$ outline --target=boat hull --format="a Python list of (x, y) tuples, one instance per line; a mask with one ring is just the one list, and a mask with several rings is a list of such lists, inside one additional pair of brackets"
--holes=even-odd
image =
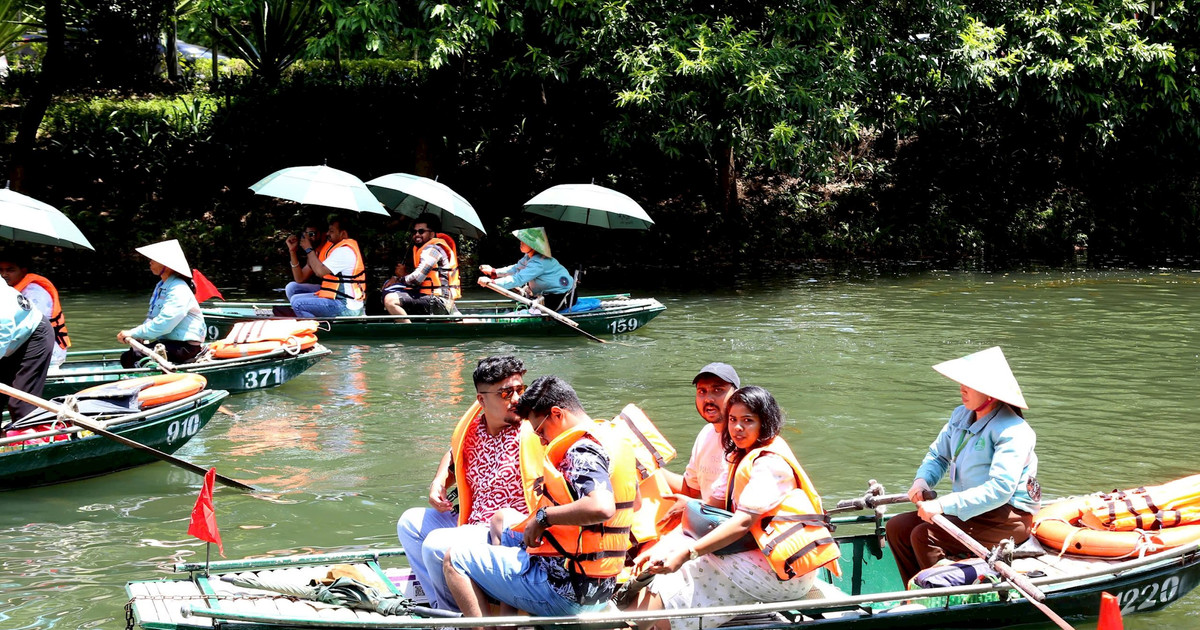
[[(318, 344), (308, 350), (295, 355), (284, 353), (255, 357), (215, 360), (192, 364), (182, 364), (177, 371), (204, 375), (208, 388), (237, 393), (278, 386), (298, 376), (329, 355), (330, 349)], [(48, 375), (43, 395), (48, 398), (69, 395), (93, 386), (131, 378), (161, 374), (162, 370), (156, 365), (129, 370), (122, 367), (119, 359), (122, 349), (68, 353), (67, 361)]]
[[(511, 302), (500, 300), (458, 301), (459, 315), (410, 316), (407, 323), (399, 321), (404, 318), (389, 315), (325, 318), (331, 329), (321, 334), (322, 339), (338, 338), (371, 339), (508, 337), (515, 336), (578, 335), (571, 327), (542, 315), (532, 314), (527, 311), (513, 311)], [(619, 335), (639, 330), (666, 309), (655, 299), (633, 299), (623, 295), (597, 296), (603, 306), (593, 311), (567, 314), (585, 331), (594, 335)], [(236, 322), (261, 319), (284, 319), (273, 315), (274, 307), (287, 305), (281, 302), (245, 302), (241, 303), (224, 303), (215, 308), (203, 309), (210, 339), (225, 337)]]
[[(53, 484), (101, 475), (157, 461), (153, 455), (124, 445), (99, 435), (90, 435), (44, 444), (0, 447), (0, 491)], [(109, 431), (169, 454), (175, 452), (206, 426), (228, 393), (220, 390), (208, 390), (185, 401), (164, 405), (162, 410), (135, 421), (106, 425)]]

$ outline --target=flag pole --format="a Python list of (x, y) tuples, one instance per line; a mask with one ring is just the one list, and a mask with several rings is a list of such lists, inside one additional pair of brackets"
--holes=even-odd
[(211, 549), (211, 542), (206, 541), (206, 552), (205, 569), (204, 574), (206, 578), (209, 577), (209, 565)]

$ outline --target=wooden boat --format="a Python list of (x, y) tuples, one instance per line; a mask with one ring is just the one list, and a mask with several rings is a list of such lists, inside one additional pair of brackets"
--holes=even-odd
[[(101, 475), (156, 461), (154, 456), (71, 425), (37, 433), (0, 438), (0, 489), (20, 489)], [(169, 454), (181, 448), (208, 423), (229, 392), (221, 390), (205, 389), (195, 394), (136, 413), (112, 413), (86, 414), (107, 430)], [(53, 441), (34, 444), (27, 443), (33, 438), (57, 438)]]
[[(423, 603), (424, 596), (407, 570), (398, 564), (404, 550), (394, 549), (216, 562), (206, 571), (203, 563), (176, 564), (175, 571), (188, 577), (128, 582), (127, 618), (155, 630), (209, 628), (439, 628), (484, 625), (542, 627), (567, 625), (590, 628), (627, 628), (629, 621), (735, 615), (725, 626), (765, 630), (817, 626), (867, 628), (993, 628), (1046, 621), (1042, 613), (1007, 583), (904, 591), (889, 549), (881, 548), (883, 517), (835, 517), (834, 524), (860, 528), (873, 524), (875, 530), (840, 536), (842, 578), (835, 578), (824, 569), (814, 589), (802, 600), (700, 609), (647, 612), (602, 612), (573, 617), (515, 617), (480, 619), (418, 617), (407, 607)], [(1049, 554), (1014, 560), (1015, 569), (1026, 573), (1047, 596), (1045, 604), (1064, 617), (1093, 617), (1098, 614), (1103, 590), (1116, 594), (1124, 614), (1156, 610), (1188, 594), (1200, 579), (1200, 546), (1194, 544), (1142, 558), (1119, 561)], [(299, 585), (326, 577), (335, 566), (344, 571), (346, 563), (361, 575), (376, 576), (387, 606), (400, 601), (410, 613), (390, 614), (323, 603), (278, 594), (279, 585)]]
[[(245, 357), (225, 359), (204, 358), (196, 362), (175, 366), (177, 372), (194, 373), (205, 376), (210, 388), (236, 393), (272, 387), (282, 384), (301, 374), (331, 353), (328, 348), (319, 344), (294, 354), (285, 349)], [(69, 352), (65, 362), (48, 373), (44, 391), (46, 397), (65, 396), (95, 385), (131, 378), (164, 373), (161, 367), (147, 360), (142, 361), (148, 365), (131, 369), (122, 368), (119, 357), (125, 349)]]
[[(455, 303), (460, 313), (449, 315), (412, 315), (401, 317), (390, 315), (372, 315), (326, 318), (331, 330), (321, 333), (321, 338), (411, 338), (506, 337), (514, 335), (574, 335), (569, 326), (525, 309), (515, 310), (513, 302), (506, 300), (461, 300)], [(599, 302), (599, 307), (592, 310), (564, 313), (584, 330), (595, 335), (614, 335), (628, 333), (643, 327), (666, 308), (654, 298), (632, 298), (627, 294), (589, 296)], [(209, 339), (226, 336), (235, 322), (260, 319), (281, 319), (275, 313), (288, 305), (284, 302), (228, 302), (203, 309)]]

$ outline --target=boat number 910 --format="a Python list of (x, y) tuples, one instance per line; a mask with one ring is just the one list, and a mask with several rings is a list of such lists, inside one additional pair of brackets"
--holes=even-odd
[(282, 366), (277, 366), (273, 368), (265, 368), (249, 371), (244, 374), (244, 384), (247, 389), (251, 389), (268, 387), (272, 385), (278, 385), (283, 382), (282, 375)]
[(612, 334), (618, 334), (630, 332), (636, 329), (641, 325), (637, 318), (632, 318), (614, 320), (607, 325)]
[(1126, 590), (1119, 594), (1118, 599), (1122, 614), (1126, 614), (1149, 609), (1159, 605), (1164, 605), (1174, 599), (1179, 593), (1180, 578), (1176, 576), (1171, 576), (1159, 583), (1152, 583)]
[(195, 434), (199, 431), (201, 424), (200, 414), (193, 414), (185, 419), (172, 421), (167, 429), (167, 437), (168, 443), (172, 443), (177, 440), (183, 438), (187, 438)]

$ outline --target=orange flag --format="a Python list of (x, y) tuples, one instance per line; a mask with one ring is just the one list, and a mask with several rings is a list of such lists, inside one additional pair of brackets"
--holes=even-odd
[(224, 300), (223, 296), (211, 281), (210, 281), (197, 269), (192, 269), (193, 275), (192, 279), (196, 289), (196, 298), (197, 302), (203, 302), (213, 297)]
[(210, 468), (205, 475), (203, 484), (196, 503), (192, 511), (190, 524), (187, 533), (207, 542), (217, 544), (221, 556), (224, 557), (222, 541), (218, 530), (213, 502), (213, 487), (216, 473), (215, 468)]

